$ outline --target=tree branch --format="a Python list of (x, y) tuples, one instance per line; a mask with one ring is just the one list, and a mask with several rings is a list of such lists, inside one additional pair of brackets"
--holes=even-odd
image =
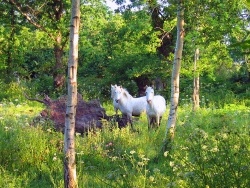
[(51, 39), (55, 40), (55, 37), (49, 32), (48, 32), (46, 28), (41, 25), (36, 21), (34, 20), (35, 16), (35, 12), (37, 12), (30, 7), (31, 6), (27, 6), (24, 8), (27, 8), (27, 11), (24, 11), (22, 6), (23, 5), (14, 0), (3, 0), (6, 2), (12, 5), (17, 9), (20, 14), (21, 12), (21, 15), (25, 17), (29, 23), (30, 23), (38, 29), (40, 29), (40, 30), (45, 32)]

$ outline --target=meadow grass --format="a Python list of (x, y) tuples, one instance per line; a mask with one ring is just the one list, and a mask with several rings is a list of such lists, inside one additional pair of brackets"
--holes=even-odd
[[(129, 127), (119, 129), (115, 123), (107, 122), (103, 129), (83, 135), (76, 134), (76, 151), (78, 184), (80, 188), (136, 187), (140, 188), (147, 187), (241, 187), (249, 187), (250, 171), (249, 167), (250, 153), (250, 109), (243, 104), (229, 104), (220, 109), (210, 108), (202, 108), (195, 113), (191, 111), (192, 107), (188, 102), (178, 108), (178, 117), (175, 138), (172, 150), (168, 152), (160, 153), (165, 134), (168, 112), (166, 112), (160, 128), (156, 130), (148, 130), (146, 116), (145, 114), (134, 122), (136, 131), (132, 131)], [(3, 101), (0, 105), (0, 181), (0, 187), (47, 187), (64, 187), (63, 182), (63, 134), (55, 131), (51, 122), (42, 120), (33, 125), (33, 120), (44, 107), (36, 103), (20, 103), (16, 101), (12, 103)], [(108, 115), (114, 115), (113, 107), (108, 103), (103, 104)]]

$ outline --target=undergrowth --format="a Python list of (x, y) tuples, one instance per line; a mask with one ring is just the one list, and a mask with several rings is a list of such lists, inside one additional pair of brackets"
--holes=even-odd
[[(236, 104), (226, 105), (222, 108), (202, 108), (195, 113), (191, 111), (191, 105), (186, 103), (178, 109), (178, 118), (174, 143), (171, 152), (159, 153), (164, 140), (168, 111), (163, 118), (161, 127), (156, 130), (148, 130), (145, 114), (135, 121), (136, 132), (127, 127), (120, 129), (113, 125), (111, 130), (109, 123), (101, 130), (83, 135), (76, 134), (76, 150), (78, 187), (100, 188), (111, 187), (136, 187), (140, 188), (147, 187), (230, 187), (249, 187), (250, 171), (248, 163), (250, 159), (250, 109), (243, 104)], [(5, 102), (0, 103), (0, 187), (64, 187), (63, 182), (63, 135), (54, 130), (51, 122), (41, 121), (34, 127), (33, 120), (44, 107), (34, 103), (21, 103)], [(113, 108), (107, 102), (104, 106), (108, 114), (113, 112)]]

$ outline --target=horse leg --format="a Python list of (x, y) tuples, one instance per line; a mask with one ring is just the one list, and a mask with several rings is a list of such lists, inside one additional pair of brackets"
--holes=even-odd
[(148, 116), (147, 115), (148, 127), (148, 131), (151, 127), (151, 121), (152, 119)]
[(128, 113), (127, 116), (127, 121), (131, 126), (132, 130), (133, 128), (133, 124), (132, 117), (132, 113)]
[(156, 123), (157, 129), (160, 125), (160, 119), (159, 115), (156, 115)]

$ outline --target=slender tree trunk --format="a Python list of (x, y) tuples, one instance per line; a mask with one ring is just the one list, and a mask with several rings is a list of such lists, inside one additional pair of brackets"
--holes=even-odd
[(12, 56), (13, 52), (13, 48), (15, 41), (15, 31), (16, 33), (15, 27), (16, 25), (15, 18), (16, 20), (15, 16), (15, 12), (13, 7), (11, 7), (10, 12), (10, 21), (11, 29), (9, 39), (8, 47), (6, 52), (7, 54), (7, 67), (6, 71), (7, 75), (6, 80), (10, 81), (11, 78), (13, 78), (13, 67), (16, 67), (13, 64), (13, 58)]
[(55, 63), (55, 64), (53, 72), (54, 88), (62, 88), (65, 82), (65, 71), (63, 63), (63, 52), (62, 41), (62, 37), (60, 33), (56, 36), (54, 47)]
[(78, 55), (78, 45), (79, 35), (80, 13), (80, 0), (72, 0), (72, 6), (70, 30), (70, 46), (68, 66), (68, 90), (67, 105), (65, 122), (64, 145), (64, 178), (65, 188), (74, 188), (78, 187), (77, 184), (76, 168), (75, 153), (75, 119), (77, 100), (77, 77)]
[(194, 61), (194, 74), (193, 89), (193, 111), (197, 111), (195, 110), (199, 109), (200, 105), (199, 107), (199, 72), (197, 70), (197, 62), (199, 58), (199, 49), (197, 48), (195, 52)]
[(177, 35), (176, 46), (175, 50), (173, 66), (171, 82), (171, 94), (170, 109), (169, 114), (166, 131), (166, 136), (163, 148), (163, 151), (167, 151), (171, 149), (172, 141), (174, 137), (174, 133), (176, 124), (177, 110), (179, 99), (179, 76), (180, 72), (182, 55), (184, 39), (184, 13), (183, 2), (184, 1), (180, 0), (178, 1), (177, 20)]
[(245, 61), (247, 69), (247, 74), (246, 77), (247, 75), (247, 80), (250, 81), (250, 60), (246, 54), (245, 56)]

